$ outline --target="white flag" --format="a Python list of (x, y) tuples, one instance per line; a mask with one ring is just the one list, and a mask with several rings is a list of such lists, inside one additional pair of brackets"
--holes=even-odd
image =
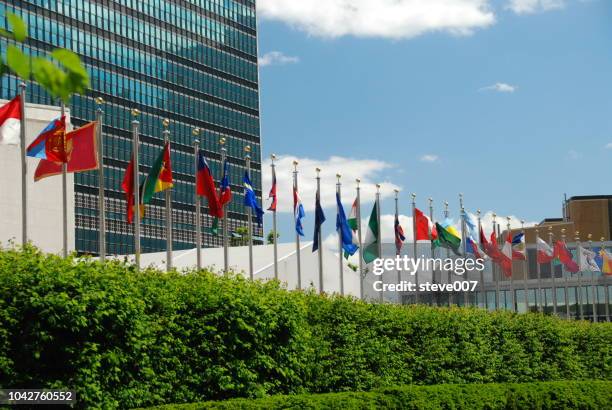
[(581, 246), (579, 246), (579, 251), (580, 271), (601, 272), (600, 268), (595, 261), (596, 254), (592, 251)]

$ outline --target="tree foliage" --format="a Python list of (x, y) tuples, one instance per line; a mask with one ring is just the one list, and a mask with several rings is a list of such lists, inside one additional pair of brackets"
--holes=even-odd
[(422, 385), (475, 383), (508, 383), (563, 380), (612, 379), (612, 324), (566, 321), (538, 314), (491, 313), (476, 309), (371, 304), (339, 296), (321, 296), (314, 292), (287, 291), (276, 282), (251, 282), (239, 276), (218, 276), (205, 272), (162, 272), (152, 269), (136, 270), (120, 262), (105, 263), (46, 255), (30, 247), (0, 251), (0, 385), (4, 388), (49, 388), (76, 389), (81, 407), (122, 408), (281, 394), (320, 393), (369, 390), (397, 385)]

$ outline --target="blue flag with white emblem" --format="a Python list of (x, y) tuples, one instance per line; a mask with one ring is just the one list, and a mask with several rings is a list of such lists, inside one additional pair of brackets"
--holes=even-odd
[(341, 201), (340, 194), (336, 191), (336, 197), (338, 210), (337, 217), (336, 225), (336, 229), (341, 236), (342, 242), (342, 247), (345, 253), (349, 255), (353, 255), (359, 248), (353, 242), (353, 234), (346, 217)]
[(244, 183), (244, 205), (248, 207), (252, 208), (257, 220), (258, 224), (262, 224), (262, 219), (264, 212), (262, 208), (258, 205), (256, 195), (252, 187), (250, 179), (248, 172), (245, 171), (243, 183)]

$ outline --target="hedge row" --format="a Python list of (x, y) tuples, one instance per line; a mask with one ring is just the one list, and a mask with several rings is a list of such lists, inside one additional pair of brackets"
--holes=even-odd
[(168, 405), (150, 408), (149, 410), (255, 410), (296, 409), (380, 409), (435, 410), (445, 409), (462, 410), (485, 410), (519, 409), (523, 410), (596, 409), (609, 409), (612, 405), (612, 382), (596, 381), (585, 381), (581, 382), (548, 382), (517, 384), (508, 384), (412, 386), (387, 388), (366, 392), (354, 392), (319, 394), (309, 394), (289, 396), (274, 396), (258, 399), (236, 399), (219, 402), (210, 402), (180, 405)]
[(0, 250), (0, 386), (18, 388), (42, 387), (76, 389), (81, 406), (122, 407), (143, 407), (167, 403), (185, 403), (241, 397), (261, 397), (265, 395), (362, 391), (393, 385), (527, 382), (563, 380), (612, 379), (612, 324), (602, 323), (572, 322), (536, 314), (488, 313), (479, 309), (439, 308), (371, 304), (340, 297), (323, 297), (312, 293), (288, 292), (274, 282), (250, 282), (238, 277), (220, 277), (206, 272), (164, 273), (154, 270), (136, 271), (120, 262), (98, 263), (43, 255), (31, 247), (24, 250)]

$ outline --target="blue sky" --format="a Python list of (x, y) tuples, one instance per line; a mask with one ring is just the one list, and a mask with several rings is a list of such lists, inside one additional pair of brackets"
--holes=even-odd
[[(611, 194), (612, 149), (612, 2), (605, 0), (399, 0), (406, 7), (395, 10), (391, 0), (304, 0), (296, 11), (293, 0), (259, 0), (259, 47), (266, 64), (260, 70), (263, 155), (274, 153), (282, 157), (278, 177), (285, 184), (279, 192), (280, 202), (290, 202), (289, 165), (294, 156), (301, 162), (302, 197), (307, 210), (313, 206), (314, 166), (323, 168), (325, 205), (332, 205), (336, 171), (345, 174), (344, 200), (347, 214), (354, 195), (354, 176), (359, 176), (368, 183), (386, 182), (383, 213), (393, 213), (392, 188), (401, 188), (401, 214), (410, 214), (410, 191), (418, 194), (418, 206), (425, 209), (427, 196), (435, 199), (439, 217), (443, 200), (449, 200), (452, 213), (457, 214), (459, 191), (464, 193), (468, 210), (482, 209), (533, 221), (560, 215), (563, 192), (572, 195)], [(289, 215), (281, 215), (281, 235), (287, 240), (291, 232)], [(457, 7), (450, 17), (432, 7), (442, 3)], [(377, 3), (373, 18), (360, 20), (359, 9), (366, 9)], [(326, 234), (331, 233), (335, 220), (335, 209), (329, 208)], [(312, 211), (306, 223), (307, 239), (311, 237)], [(317, 4), (327, 4), (322, 24)], [(343, 15), (346, 4), (354, 6), (354, 14)], [(364, 201), (373, 199), (371, 184)], [(416, 18), (412, 8), (420, 8)], [(269, 187), (264, 177), (264, 192)]]

